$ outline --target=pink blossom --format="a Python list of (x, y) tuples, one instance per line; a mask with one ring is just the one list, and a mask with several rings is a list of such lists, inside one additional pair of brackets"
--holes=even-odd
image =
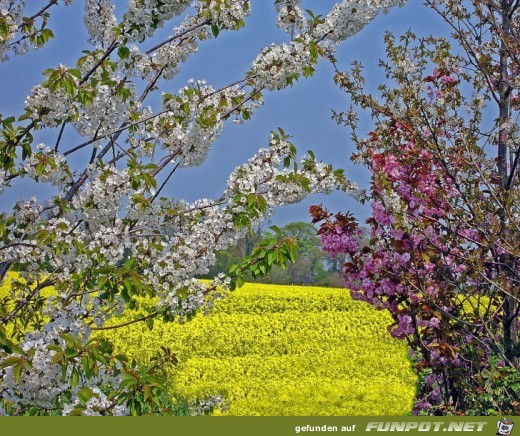
[(375, 201), (371, 204), (372, 207), (374, 220), (375, 219), (379, 224), (384, 225), (388, 225), (392, 222), (389, 215), (381, 201)]

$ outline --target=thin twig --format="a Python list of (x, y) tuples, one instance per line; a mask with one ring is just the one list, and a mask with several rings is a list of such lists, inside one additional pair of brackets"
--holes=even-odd
[(178, 34), (173, 36), (166, 40), (149, 49), (149, 50), (144, 53), (148, 55), (151, 54), (155, 51), (167, 44), (172, 42), (177, 39), (203, 26), (211, 24), (211, 20), (207, 20), (186, 30)]
[(156, 312), (140, 318), (126, 322), (121, 324), (109, 326), (99, 327), (91, 327), (91, 330), (96, 331), (109, 330), (121, 328), (136, 323), (141, 322), (159, 315), (159, 312), (156, 311)]

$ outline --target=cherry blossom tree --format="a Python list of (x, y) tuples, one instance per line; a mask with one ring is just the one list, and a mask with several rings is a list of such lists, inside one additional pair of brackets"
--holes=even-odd
[[(168, 321), (189, 319), (197, 310), (210, 308), (214, 299), (223, 297), (228, 289), (241, 284), (240, 271), (266, 272), (274, 264), (282, 264), (293, 256), (290, 244), (274, 232), (255, 253), (255, 257), (229, 277), (221, 273), (209, 283), (195, 279), (215, 262), (215, 252), (232, 244), (270, 213), (272, 208), (299, 201), (310, 193), (357, 189), (341, 173), (309, 156), (298, 159), (296, 150), (282, 130), (273, 133), (267, 148), (260, 149), (257, 154), (230, 174), (226, 189), (219, 198), (190, 202), (164, 197), (164, 188), (181, 168), (201, 164), (228, 120), (249, 120), (263, 100), (263, 92), (282, 90), (298, 79), (311, 76), (318, 61), (332, 61), (337, 44), (359, 31), (382, 10), (404, 2), (397, 0), (341, 1), (322, 17), (303, 11), (299, 0), (277, 0), (278, 25), (287, 32), (287, 42), (262, 49), (243, 78), (230, 78), (230, 84), (217, 89), (204, 81), (190, 81), (176, 93), (161, 93), (162, 108), (155, 112), (147, 102), (160, 91), (158, 84), (175, 77), (182, 65), (204, 42), (225, 32), (241, 30), (253, 3), (247, 0), (129, 0), (125, 10), (117, 14), (111, 0), (85, 0), (85, 24), (92, 48), (79, 54), (75, 65), (62, 65), (43, 71), (45, 79), (26, 96), (24, 113), (0, 116), (0, 195), (14, 189), (13, 184), (21, 178), (49, 187), (49, 197), (19, 201), (12, 210), (3, 210), (0, 216), (0, 280), (8, 284), (8, 293), (0, 302), (0, 414), (114, 414), (173, 413), (163, 381), (165, 366), (174, 359), (166, 350), (145, 368), (116, 353), (111, 344), (96, 333), (105, 329), (122, 328), (113, 317), (124, 311), (140, 310), (134, 321), (153, 327), (154, 318)], [(0, 0), (0, 58), (6, 63), (14, 55), (28, 55), (54, 37), (48, 18), (56, 9), (72, 4), (73, 0), (26, 1), (22, 0)], [(158, 39), (157, 29), (177, 22), (169, 38)], [(71, 129), (82, 139), (73, 144), (64, 139)]]
[[(388, 329), (393, 336), (408, 341), (416, 368), (421, 377), (415, 412), (433, 414), (518, 414), (520, 410), (520, 346), (519, 342), (520, 280), (520, 145), (518, 120), (520, 76), (519, 61), (520, 45), (519, 2), (514, 0), (428, 1), (424, 3), (444, 19), (452, 33), (451, 39), (433, 36), (420, 38), (410, 31), (399, 39), (388, 33), (385, 38), (387, 59), (380, 62), (389, 82), (379, 86), (379, 95), (366, 91), (362, 65), (356, 63), (350, 71), (337, 71), (336, 82), (351, 98), (353, 105), (348, 111), (335, 114), (337, 121), (351, 127), (356, 148), (353, 159), (371, 170), (371, 187), (361, 197), (372, 206), (372, 215), (367, 221), (371, 237), (369, 244), (360, 244), (360, 225), (350, 213), (332, 214), (319, 205), (310, 209), (315, 222), (321, 222), (320, 234), (324, 248), (329, 252), (347, 254), (343, 277), (353, 296), (391, 314), (394, 322)], [(359, 135), (357, 108), (369, 111), (374, 121), (374, 128), (367, 138)]]

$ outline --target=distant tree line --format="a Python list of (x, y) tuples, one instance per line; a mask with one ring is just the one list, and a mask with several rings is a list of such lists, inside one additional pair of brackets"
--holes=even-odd
[[(249, 274), (245, 280), (263, 283), (343, 287), (342, 271), (344, 260), (342, 256), (332, 256), (324, 252), (321, 248), (320, 241), (316, 234), (316, 229), (312, 224), (303, 222), (294, 222), (280, 228), (284, 237), (294, 238), (298, 245), (298, 252), (295, 262), (291, 263), (284, 269), (275, 265), (267, 276), (254, 278)], [(216, 253), (217, 260), (204, 277), (210, 278), (223, 271), (229, 271), (232, 265), (240, 263), (243, 258), (251, 254), (254, 248), (262, 239), (266, 226), (258, 226), (251, 232), (241, 239), (237, 245)]]

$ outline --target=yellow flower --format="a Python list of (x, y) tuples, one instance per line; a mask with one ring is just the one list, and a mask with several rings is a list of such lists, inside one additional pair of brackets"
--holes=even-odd
[(179, 365), (171, 372), (172, 384), (172, 395), (194, 400), (219, 394), (228, 401), (229, 407), (224, 411), (217, 410), (215, 414), (240, 415), (401, 415), (410, 413), (415, 392), (416, 378), (411, 368), (405, 344), (392, 339), (385, 328), (390, 322), (389, 316), (361, 302), (352, 300), (346, 290), (340, 289), (254, 284), (247, 284), (216, 305), (211, 315), (198, 314), (191, 322), (183, 324), (157, 322), (151, 332), (144, 326), (134, 325), (122, 336), (116, 330), (105, 333), (122, 351), (141, 359), (148, 360), (161, 345), (168, 347), (179, 357)]

